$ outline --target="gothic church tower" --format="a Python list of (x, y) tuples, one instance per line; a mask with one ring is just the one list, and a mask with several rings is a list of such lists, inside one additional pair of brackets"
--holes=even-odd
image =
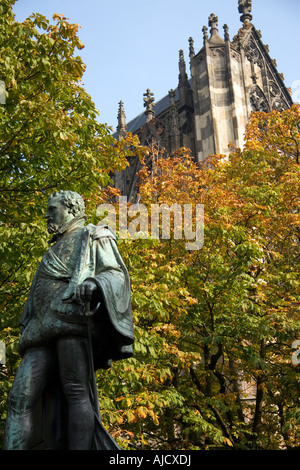
[[(275, 61), (270, 58), (267, 46), (263, 44), (260, 32), (256, 30), (252, 22), (252, 0), (239, 0), (238, 5), (242, 26), (231, 42), (227, 25), (223, 25), (223, 34), (219, 33), (218, 18), (213, 12), (208, 19), (208, 27), (203, 27), (203, 45), (199, 52), (195, 54), (193, 38), (189, 38), (190, 72), (192, 78), (188, 78), (183, 51), (179, 51), (179, 75), (177, 90), (170, 90), (168, 95), (158, 102), (154, 102), (153, 93), (148, 89), (144, 95), (145, 111), (126, 124), (123, 103), (120, 104), (117, 134), (119, 138), (127, 131), (138, 135), (142, 144), (149, 145), (154, 140), (170, 153), (182, 146), (190, 148), (195, 159), (200, 162), (215, 153), (229, 155), (229, 142), (242, 149), (245, 130), (251, 111), (285, 110), (292, 105), (291, 95), (284, 84), (282, 75), (278, 73)], [(131, 162), (130, 167), (115, 177), (115, 184), (129, 200), (135, 200), (136, 194), (137, 172), (139, 168), (138, 162)]]

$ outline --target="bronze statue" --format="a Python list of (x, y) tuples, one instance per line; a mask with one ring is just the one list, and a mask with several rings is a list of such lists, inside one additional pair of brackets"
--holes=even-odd
[(80, 195), (71, 191), (59, 191), (49, 197), (46, 216), (48, 232), (53, 235), (50, 248), (44, 255), (35, 275), (21, 320), (22, 332), (18, 347), (22, 359), (9, 395), (5, 437), (5, 449), (68, 449), (72, 450), (107, 449), (118, 449), (117, 445), (101, 424), (94, 371), (111, 367), (112, 361), (132, 357), (134, 339), (132, 318), (129, 275), (117, 248), (116, 236), (108, 226), (85, 225), (86, 220), (84, 200)]

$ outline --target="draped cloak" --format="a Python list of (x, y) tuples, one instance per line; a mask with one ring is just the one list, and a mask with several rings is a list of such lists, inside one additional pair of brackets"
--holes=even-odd
[[(132, 356), (134, 339), (131, 305), (131, 292), (128, 272), (118, 251), (116, 234), (107, 226), (95, 226), (91, 224), (84, 226), (84, 219), (76, 217), (66, 226), (56, 241), (44, 255), (35, 275), (21, 319), (22, 332), (18, 347), (21, 357), (29, 348), (42, 347), (55, 347), (55, 343), (60, 337), (71, 336), (88, 337), (87, 321), (83, 307), (72, 300), (77, 286), (87, 279), (92, 280), (97, 286), (88, 308), (94, 312), (90, 322), (90, 338), (94, 370), (110, 368), (112, 361), (124, 359)], [(99, 414), (95, 432), (100, 442), (96, 448), (109, 449), (116, 449), (115, 444), (101, 424)], [(63, 403), (63, 398), (58, 385), (51, 397), (53, 410), (57, 415), (57, 403)], [(40, 408), (38, 422), (46, 412)], [(94, 373), (91, 380), (95, 381)]]

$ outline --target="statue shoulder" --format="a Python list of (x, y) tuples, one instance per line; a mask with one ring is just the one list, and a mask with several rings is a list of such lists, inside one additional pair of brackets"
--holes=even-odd
[(112, 228), (107, 225), (98, 225), (96, 226), (92, 224), (90, 224), (86, 226), (94, 240), (96, 240), (102, 238), (111, 238), (117, 241), (117, 236), (113, 230)]

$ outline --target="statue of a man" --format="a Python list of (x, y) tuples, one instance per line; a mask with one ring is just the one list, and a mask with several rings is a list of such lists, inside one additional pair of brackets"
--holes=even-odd
[[(35, 408), (47, 391), (51, 401), (54, 397), (49, 390), (55, 390), (64, 408), (68, 449), (113, 449), (115, 443), (102, 427), (97, 410), (98, 398), (90, 392), (95, 384), (94, 371), (101, 368), (109, 368), (112, 361), (132, 357), (134, 340), (130, 293), (130, 282), (127, 270), (118, 251), (115, 234), (106, 226), (85, 225), (86, 218), (84, 201), (80, 195), (71, 191), (59, 191), (49, 197), (46, 216), (48, 232), (53, 235), (50, 248), (44, 255), (35, 275), (21, 320), (22, 332), (18, 347), (22, 359), (9, 395), (5, 437), (5, 449), (33, 449), (37, 433), (36, 426), (41, 427), (41, 434), (52, 433), (52, 440), (58, 439), (53, 428), (57, 428), (57, 423), (46, 431), (40, 421), (47, 415), (44, 401), (41, 406), (44, 411), (36, 412)], [(62, 423), (64, 418), (58, 416), (57, 405), (52, 406), (56, 414), (55, 419)]]

